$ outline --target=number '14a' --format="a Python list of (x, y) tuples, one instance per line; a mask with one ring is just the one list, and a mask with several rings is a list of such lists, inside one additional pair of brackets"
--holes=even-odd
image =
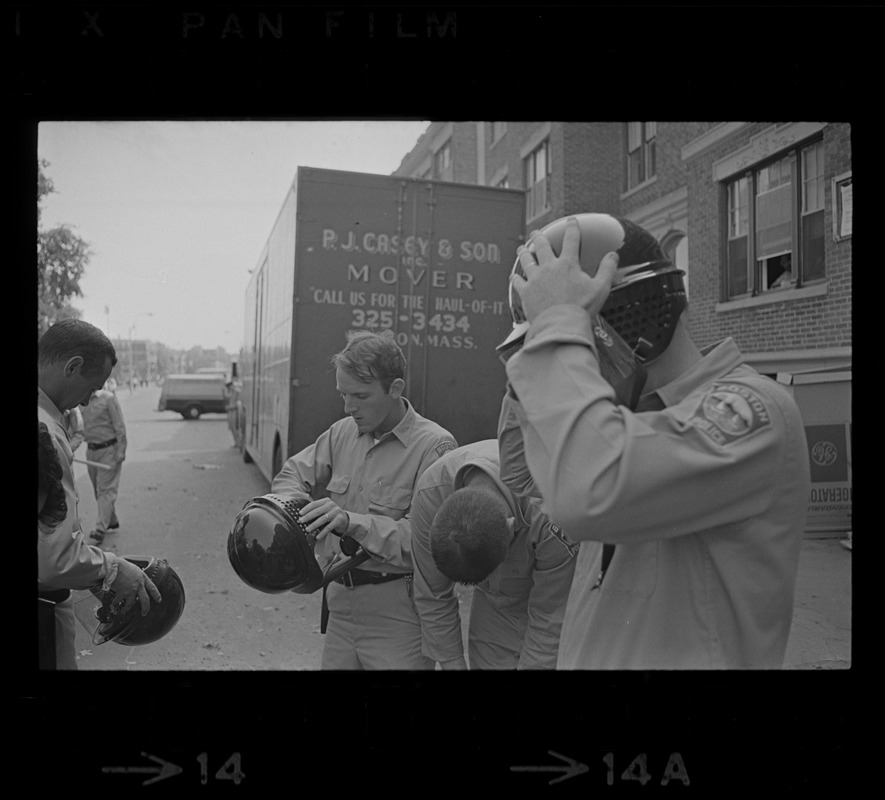
[[(668, 762), (661, 780), (661, 785), (667, 785), (671, 779), (680, 780), (686, 787), (691, 783), (680, 753), (675, 752), (670, 754)], [(620, 776), (622, 781), (636, 780), (643, 786), (652, 778), (647, 769), (647, 758), (645, 753), (641, 753), (633, 760)], [(607, 766), (607, 785), (611, 786), (614, 782), (614, 754), (610, 752), (604, 756), (603, 760)]]

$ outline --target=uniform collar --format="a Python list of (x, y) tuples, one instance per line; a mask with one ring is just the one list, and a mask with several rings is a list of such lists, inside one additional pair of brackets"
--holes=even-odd
[(729, 337), (700, 350), (702, 358), (688, 370), (669, 383), (641, 397), (640, 405), (651, 395), (657, 393), (666, 407), (675, 405), (700, 386), (720, 378), (727, 374), (743, 363), (743, 357), (733, 338)]
[(56, 421), (61, 423), (62, 419), (62, 413), (44, 391), (38, 386), (38, 407), (40, 407)]
[(373, 434), (368, 433), (362, 435), (367, 435), (377, 443), (385, 440), (390, 435), (396, 436), (405, 447), (408, 447), (417, 418), (417, 413), (407, 399), (402, 398), (406, 406), (406, 411), (403, 417), (400, 421), (391, 431), (387, 432), (379, 439), (375, 440)]

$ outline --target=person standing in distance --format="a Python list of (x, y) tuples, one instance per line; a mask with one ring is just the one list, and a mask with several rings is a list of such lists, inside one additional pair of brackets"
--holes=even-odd
[(56, 652), (56, 669), (77, 670), (75, 647), (75, 618), (69, 590), (97, 587), (113, 591), (123, 603), (121, 612), (125, 614), (136, 602), (140, 603), (142, 615), (148, 615), (151, 599), (160, 603), (161, 596), (156, 586), (138, 566), (88, 543), (83, 535), (78, 514), (78, 499), (72, 469), (72, 455), (63, 411), (87, 404), (93, 393), (102, 387), (116, 362), (115, 350), (109, 339), (97, 328), (80, 320), (63, 320), (50, 327), (38, 341), (38, 422), (43, 422), (51, 434), (62, 468), (62, 484), (65, 494), (65, 517), (59, 524), (48, 524), (38, 518), (38, 596), (55, 604)]
[(82, 409), (83, 433), (87, 448), (87, 460), (107, 466), (107, 470), (90, 464), (87, 468), (97, 505), (96, 525), (88, 537), (96, 544), (101, 544), (109, 531), (119, 528), (115, 505), (127, 443), (125, 422), (119, 402), (114, 392), (109, 390), (106, 382), (105, 387), (95, 392), (90, 400)]
[(323, 670), (433, 669), (435, 663), (421, 651), (421, 630), (412, 595), (411, 519), (409, 514), (416, 482), (427, 467), (458, 444), (448, 431), (417, 413), (403, 394), (406, 361), (391, 331), (350, 333), (346, 347), (331, 359), (336, 369), (336, 387), (344, 402), (345, 417), (334, 423), (316, 442), (288, 459), (272, 483), (272, 493), (287, 499), (309, 500), (299, 513), (309, 531), (318, 533), (315, 554), (323, 570), (331, 568), (342, 559), (342, 541), (361, 546), (371, 559), (330, 584), (324, 598), (324, 645), (321, 664)]
[[(781, 669), (789, 635), (810, 484), (808, 452), (802, 420), (794, 400), (782, 386), (748, 366), (731, 338), (700, 350), (691, 340), (683, 314), (686, 304), (681, 274), (666, 263), (650, 234), (632, 223), (603, 214), (585, 214), (552, 223), (520, 249), (511, 281), (528, 328), (522, 348), (505, 363), (524, 443), (524, 458), (551, 518), (576, 540), (595, 539), (615, 547), (607, 570), (601, 570), (601, 554), (587, 561), (580, 552), (564, 621), (558, 667), (565, 669)], [(635, 407), (619, 402), (613, 385), (602, 376), (610, 340), (625, 342), (647, 376)], [(625, 254), (644, 248), (653, 254), (640, 264)], [(599, 315), (615, 330), (600, 337)]]

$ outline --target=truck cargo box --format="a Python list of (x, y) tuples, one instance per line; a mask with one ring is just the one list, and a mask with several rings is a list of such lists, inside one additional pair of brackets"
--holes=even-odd
[(270, 480), (287, 457), (311, 443), (343, 413), (330, 359), (345, 346), (348, 330), (393, 330), (408, 362), (404, 395), (418, 411), (451, 431), (461, 445), (493, 436), (507, 377), (494, 349), (512, 328), (507, 300), (509, 274), (524, 234), (524, 196), (522, 191), (300, 167), (247, 287), (245, 344), (240, 358), (240, 447)]

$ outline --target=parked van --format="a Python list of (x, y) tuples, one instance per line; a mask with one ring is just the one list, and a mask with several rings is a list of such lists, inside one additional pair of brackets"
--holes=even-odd
[(227, 413), (228, 393), (225, 376), (212, 374), (170, 374), (164, 378), (157, 411), (172, 411), (180, 413), (185, 419), (196, 420), (204, 413)]

